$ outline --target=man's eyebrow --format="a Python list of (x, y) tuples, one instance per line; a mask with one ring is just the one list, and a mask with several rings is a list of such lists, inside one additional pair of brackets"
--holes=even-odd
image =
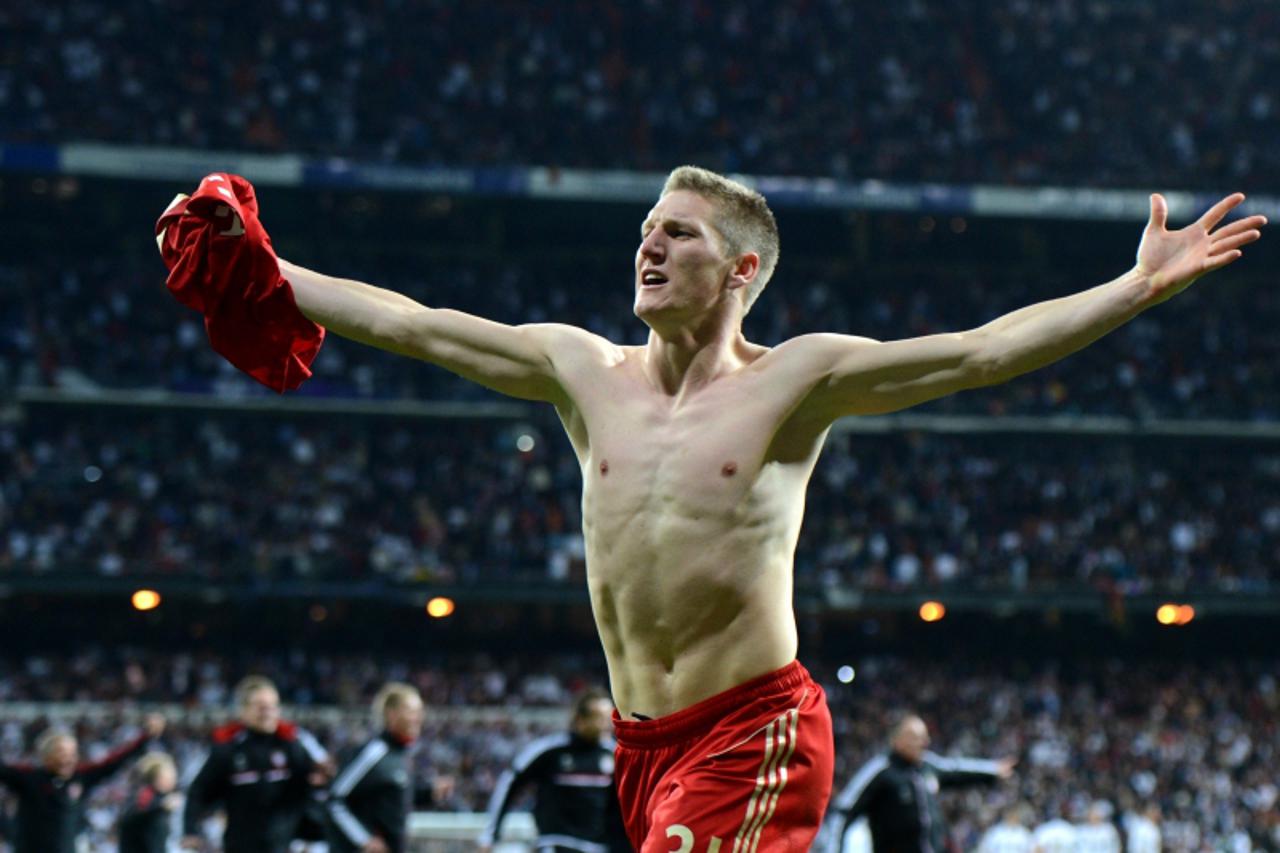
[[(692, 230), (696, 229), (695, 223), (691, 220), (679, 216), (669, 215), (660, 218), (660, 222)], [(646, 218), (641, 227), (641, 235), (645, 234), (651, 228), (656, 227), (656, 223), (650, 218)]]

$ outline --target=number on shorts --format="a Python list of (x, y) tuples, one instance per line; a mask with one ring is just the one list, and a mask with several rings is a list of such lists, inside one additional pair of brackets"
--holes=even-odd
[[(666, 837), (671, 838), (679, 838), (680, 846), (669, 853), (692, 853), (695, 841), (693, 832), (686, 826), (679, 824), (673, 824), (666, 829)], [(719, 837), (713, 836), (708, 843), (707, 853), (719, 853), (722, 841)]]

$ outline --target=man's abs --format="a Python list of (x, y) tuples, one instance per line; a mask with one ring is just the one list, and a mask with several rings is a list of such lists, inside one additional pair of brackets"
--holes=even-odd
[(590, 578), (593, 607), (608, 662), (614, 700), (623, 716), (659, 717), (687, 707), (794, 660), (798, 643), (791, 603), (790, 565), (751, 570), (722, 566), (709, 570), (694, 560), (684, 564), (656, 565), (631, 571), (629, 577), (602, 577), (603, 571)]

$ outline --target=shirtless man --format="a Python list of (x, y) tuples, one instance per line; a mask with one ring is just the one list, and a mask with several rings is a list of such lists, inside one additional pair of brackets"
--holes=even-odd
[(553, 324), (508, 326), (447, 309), (430, 308), (392, 292), (279, 262), (304, 315), (338, 335), (430, 362), (502, 393), (554, 405), (581, 463), (589, 590), (615, 697), (619, 796), (631, 841), (642, 852), (807, 851), (818, 829), (833, 782), (832, 735), (825, 697), (798, 662), (791, 564), (802, 518), (806, 485), (832, 423), (842, 416), (891, 412), (961, 390), (999, 383), (1062, 358), (1188, 286), (1198, 276), (1233, 262), (1266, 221), (1257, 215), (1216, 228), (1244, 196), (1229, 195), (1188, 228), (1167, 231), (1165, 200), (1156, 194), (1134, 268), (1109, 284), (1018, 310), (970, 331), (886, 343), (838, 334), (804, 335), (771, 349), (746, 341), (741, 320), (769, 280), (778, 260), (778, 231), (763, 196), (711, 172), (686, 166), (673, 172), (643, 224), (635, 261), (634, 312), (651, 330), (645, 347), (621, 347), (579, 328)]

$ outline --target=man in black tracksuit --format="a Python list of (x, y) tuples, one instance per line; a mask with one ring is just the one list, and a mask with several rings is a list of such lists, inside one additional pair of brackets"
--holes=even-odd
[(74, 853), (76, 838), (81, 827), (88, 792), (118, 770), (125, 762), (143, 752), (149, 742), (160, 735), (164, 728), (164, 719), (158, 715), (149, 715), (144, 723), (143, 734), (98, 762), (80, 763), (77, 739), (66, 731), (48, 730), (36, 741), (41, 765), (0, 765), (0, 781), (16, 795), (18, 805), (12, 841), (14, 853)]
[(122, 811), (118, 827), (119, 853), (167, 853), (170, 833), (172, 812), (180, 806), (181, 798), (176, 792), (177, 772), (173, 759), (165, 753), (153, 752), (141, 759), (135, 767), (136, 784), (130, 793)]
[(528, 785), (537, 789), (533, 816), (539, 832), (533, 848), (538, 853), (631, 851), (623, 826), (614, 783), (614, 743), (605, 735), (612, 728), (612, 702), (602, 690), (588, 690), (576, 699), (570, 732), (544, 737), (528, 745), (498, 780), (490, 800), (487, 825), (479, 840), (481, 850), (488, 851), (500, 835), (501, 823), (514, 795)]
[(379, 735), (361, 746), (344, 765), (331, 786), (327, 805), (329, 820), (328, 840), (331, 853), (402, 853), (407, 850), (407, 820), (415, 795), (408, 750), (420, 735), (424, 717), (423, 703), (417, 690), (408, 684), (390, 683), (380, 691), (374, 701), (374, 713), (384, 727)]
[(325, 753), (308, 732), (280, 719), (279, 693), (269, 679), (250, 675), (235, 688), (240, 720), (215, 729), (210, 754), (189, 788), (183, 822), (183, 848), (202, 849), (200, 826), (207, 813), (220, 803), (226, 810), (226, 826), (223, 841), (224, 853), (287, 853), (310, 799), (311, 790), (324, 774)]
[(868, 761), (831, 803), (821, 837), (825, 851), (836, 853), (843, 849), (845, 836), (853, 822), (867, 816), (875, 853), (943, 853), (947, 850), (946, 831), (937, 800), (939, 788), (978, 783), (988, 783), (1011, 776), (1014, 761), (1009, 758), (997, 761), (945, 758), (927, 751), (929, 736), (925, 723), (917, 715), (907, 715), (892, 728), (889, 752)]

